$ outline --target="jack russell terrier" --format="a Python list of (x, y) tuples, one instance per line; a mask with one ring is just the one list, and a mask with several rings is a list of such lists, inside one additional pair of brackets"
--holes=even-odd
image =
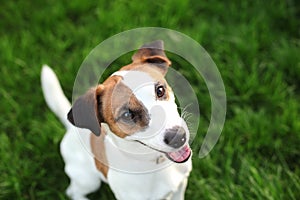
[(102, 83), (91, 89), (77, 99), (72, 106), (64, 95), (56, 75), (48, 66), (44, 65), (42, 69), (41, 78), (43, 92), (48, 105), (66, 127), (67, 131), (61, 143), (60, 148), (65, 164), (65, 171), (70, 179), (70, 184), (66, 192), (71, 199), (79, 200), (86, 199), (86, 195), (97, 190), (102, 182), (108, 183), (116, 198), (122, 200), (155, 200), (162, 199), (183, 200), (188, 177), (192, 168), (191, 157), (192, 153), (188, 143), (190, 134), (185, 121), (178, 112), (174, 95), (171, 88), (164, 78), (171, 63), (165, 54), (162, 40), (148, 44), (143, 45), (132, 57), (132, 63), (123, 67), (118, 71), (114, 73)]

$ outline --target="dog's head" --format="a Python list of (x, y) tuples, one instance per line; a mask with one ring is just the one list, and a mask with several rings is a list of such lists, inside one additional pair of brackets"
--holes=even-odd
[(189, 131), (185, 122), (179, 115), (172, 90), (164, 78), (171, 63), (169, 59), (165, 55), (162, 41), (157, 41), (143, 46), (132, 56), (133, 62), (113, 74), (103, 83), (94, 88), (90, 89), (87, 93), (77, 99), (72, 108), (68, 114), (68, 118), (71, 123), (78, 127), (90, 129), (94, 134), (101, 135), (101, 123), (106, 123), (114, 134), (124, 139), (138, 142), (158, 151), (165, 153), (169, 159), (175, 162), (180, 163), (187, 161), (191, 154), (191, 151), (188, 144), (189, 136)]

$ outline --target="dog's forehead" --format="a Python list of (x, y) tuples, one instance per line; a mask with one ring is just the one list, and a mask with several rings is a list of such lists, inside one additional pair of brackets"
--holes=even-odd
[(146, 72), (138, 71), (118, 71), (114, 73), (113, 72), (112, 76), (121, 76), (122, 78), (122, 83), (123, 83), (134, 93), (138, 90), (144, 88), (148, 86), (154, 86), (152, 85), (156, 83), (156, 80), (147, 73)]
[[(144, 90), (148, 87), (153, 87), (154, 84), (158, 84), (158, 83), (167, 85), (166, 81), (163, 75), (158, 71), (152, 68), (151, 66), (147, 65), (143, 65), (141, 66), (136, 68), (132, 70), (124, 70), (118, 71), (111, 75), (113, 76), (117, 75), (122, 77), (122, 82), (131, 89), (133, 93), (135, 93), (139, 90)], [(154, 88), (153, 91), (154, 93)]]

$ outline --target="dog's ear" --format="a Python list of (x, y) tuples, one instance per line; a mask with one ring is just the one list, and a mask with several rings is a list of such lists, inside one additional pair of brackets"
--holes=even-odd
[(99, 136), (101, 133), (101, 122), (103, 122), (103, 119), (100, 106), (101, 106), (101, 96), (103, 92), (104, 88), (104, 86), (103, 85), (99, 85), (95, 88), (91, 89), (83, 95), (78, 98), (73, 105), (67, 116), (68, 120), (75, 126), (81, 128), (86, 128), (92, 131), (95, 135)]
[(166, 74), (169, 66), (171, 65), (171, 61), (167, 58), (165, 53), (164, 50), (164, 45), (163, 41), (159, 40), (158, 40), (151, 43), (143, 45), (132, 57), (133, 63), (148, 63), (152, 64), (164, 75)]

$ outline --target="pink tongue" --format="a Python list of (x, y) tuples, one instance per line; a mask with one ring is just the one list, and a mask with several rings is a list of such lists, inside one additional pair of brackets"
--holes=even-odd
[(191, 150), (189, 146), (187, 145), (186, 145), (179, 150), (175, 152), (173, 152), (167, 153), (170, 158), (174, 161), (179, 163), (182, 162), (186, 161), (189, 157), (191, 153)]

